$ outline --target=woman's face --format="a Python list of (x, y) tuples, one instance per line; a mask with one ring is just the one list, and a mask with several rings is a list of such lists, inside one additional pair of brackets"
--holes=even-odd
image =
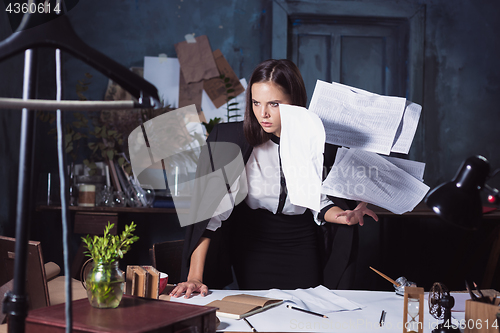
[(281, 122), (280, 117), (279, 104), (291, 104), (291, 97), (287, 94), (283, 92), (281, 86), (278, 85), (271, 81), (254, 83), (251, 88), (253, 111), (257, 120), (258, 120), (265, 132), (274, 134), (279, 137), (281, 132)]

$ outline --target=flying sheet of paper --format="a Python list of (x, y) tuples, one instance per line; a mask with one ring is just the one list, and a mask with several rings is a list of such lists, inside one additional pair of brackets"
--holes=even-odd
[(382, 157), (401, 169), (405, 171), (420, 181), (423, 181), (423, 177), (425, 169), (425, 163), (421, 162), (408, 160), (406, 159), (398, 158), (394, 157), (384, 156), (380, 155)]
[(144, 78), (154, 85), (155, 85), (158, 90), (159, 96), (165, 105), (170, 105), (171, 108), (178, 108), (179, 102), (179, 86), (180, 66), (177, 58), (157, 57), (152, 57), (146, 56), (144, 59)]
[(421, 106), (417, 104), (407, 100), (405, 110), (400, 124), (397, 131), (393, 145), (390, 152), (394, 152), (408, 154), (414, 137), (415, 135), (422, 108)]
[(318, 80), (310, 103), (309, 110), (317, 114), (323, 122), (325, 127), (327, 142), (338, 145), (354, 148), (358, 148), (387, 155), (390, 154), (399, 125), (402, 119), (406, 103), (406, 99), (398, 97), (383, 96), (370, 93), (361, 93), (356, 89), (340, 84), (332, 84)]
[(413, 209), (424, 197), (428, 191), (429, 187), (408, 173), (377, 154), (359, 149), (352, 149), (340, 148), (333, 166), (323, 184), (321, 191), (325, 194), (343, 198), (367, 202), (386, 209), (396, 214), (402, 214)]
[[(415, 135), (416, 131), (422, 108), (421, 106), (417, 104), (410, 101), (406, 100), (405, 110), (404, 111), (403, 116), (397, 130), (391, 151), (394, 152), (408, 154), (410, 148)], [(341, 86), (346, 87), (359, 94), (367, 96), (380, 96), (371, 92), (354, 87), (349, 86), (340, 84), (332, 81), (332, 85)]]
[[(207, 91), (203, 91), (202, 96), (202, 109), (204, 114), (207, 121), (216, 117), (221, 118), (223, 122), (227, 122), (227, 108), (225, 104), (218, 108), (215, 107), (215, 106), (206, 92)], [(247, 83), (245, 78), (239, 80), (245, 90), (232, 101), (239, 103), (236, 107), (240, 110), (237, 112), (232, 112), (232, 114), (238, 114), (241, 115), (230, 120), (232, 121), (241, 121), (244, 119), (244, 115), (246, 107), (246, 93)]]
[(295, 205), (309, 208), (317, 212), (320, 210), (320, 205), (325, 133), (322, 123), (318, 116), (304, 108), (304, 107), (280, 104), (281, 129), (280, 142), (280, 155), (288, 193), (291, 203)]

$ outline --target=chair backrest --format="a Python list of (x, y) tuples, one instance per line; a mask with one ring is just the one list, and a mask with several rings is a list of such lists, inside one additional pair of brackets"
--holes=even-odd
[[(27, 272), (26, 291), (28, 295), (28, 301), (29, 309), (32, 310), (50, 305), (47, 282), (42, 254), (41, 245), (39, 241), (29, 241), (28, 247), (27, 264)], [(7, 237), (0, 236), (0, 287), (8, 283), (13, 279), (14, 275), (15, 243), (16, 239)]]
[(158, 243), (153, 244), (153, 266), (159, 271), (168, 274), (168, 283), (179, 283), (180, 282), (182, 256), (184, 240), (177, 240), (173, 241), (169, 241)]

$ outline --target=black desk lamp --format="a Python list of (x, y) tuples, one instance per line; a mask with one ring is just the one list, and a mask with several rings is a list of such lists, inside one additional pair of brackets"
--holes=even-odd
[[(485, 184), (486, 180), (490, 177), (490, 165), (486, 158), (479, 156), (473, 156), (468, 158), (463, 162), (456, 175), (451, 181), (440, 185), (429, 192), (425, 198), (425, 203), (441, 218), (450, 223), (463, 229), (472, 230), (477, 229), (481, 223), (482, 212), (482, 205), (480, 193), (483, 190), (488, 192), (488, 202), (499, 204), (500, 202), (499, 191)], [(431, 333), (443, 333), (460, 332), (460, 330), (452, 325), (446, 326), (440, 323)], [(448, 298), (446, 302), (453, 302), (453, 298), (448, 294)], [(453, 304), (448, 304), (448, 312), (453, 306)], [(500, 170), (499, 168), (491, 176), (496, 175)], [(430, 306), (431, 308), (431, 298), (429, 294)], [(438, 299), (438, 304), (442, 301)]]
[[(499, 204), (500, 200), (499, 191), (485, 184), (490, 175), (490, 165), (486, 158), (479, 156), (474, 156), (468, 158), (463, 162), (454, 179), (449, 182), (442, 184), (430, 191), (424, 199), (426, 204), (439, 216), (443, 219), (461, 228), (472, 230), (477, 229), (481, 222), (482, 210), (482, 204), (480, 194), (480, 190), (488, 192), (488, 202)], [(492, 175), (493, 176), (500, 171), (498, 168)]]

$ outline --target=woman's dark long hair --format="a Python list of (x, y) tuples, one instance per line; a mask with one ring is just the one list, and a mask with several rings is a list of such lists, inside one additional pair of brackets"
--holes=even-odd
[(244, 124), (244, 133), (248, 143), (252, 146), (257, 146), (267, 141), (271, 138), (272, 134), (265, 132), (260, 124), (254, 115), (253, 108), (251, 88), (254, 83), (268, 82), (272, 82), (278, 85), (282, 88), (284, 93), (288, 94), (291, 98), (291, 104), (299, 106), (306, 107), (307, 97), (305, 86), (300, 72), (297, 66), (291, 61), (285, 59), (279, 60), (270, 59), (263, 62), (255, 68), (250, 79), (246, 94), (246, 106)]

